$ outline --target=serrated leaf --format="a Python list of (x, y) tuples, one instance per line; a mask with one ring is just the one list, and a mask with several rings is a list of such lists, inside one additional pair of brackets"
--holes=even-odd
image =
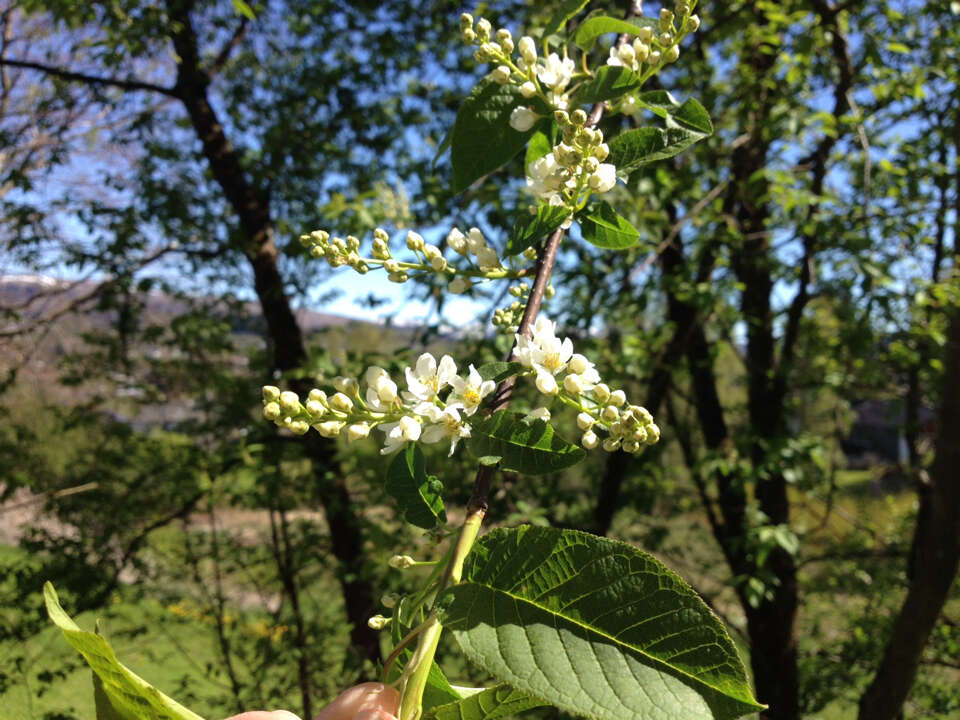
[(589, 209), (586, 214), (578, 217), (584, 240), (598, 247), (609, 249), (624, 249), (636, 245), (639, 238), (639, 233), (626, 219), (621, 216), (605, 201), (601, 201), (596, 205)]
[(488, 76), (478, 83), (461, 105), (451, 133), (451, 160), (453, 168), (453, 189), (456, 194), (467, 189), (473, 182), (503, 165), (521, 151), (534, 130), (523, 133), (514, 130), (508, 123), (513, 108), (531, 102), (524, 99), (515, 85), (499, 85)]
[(543, 31), (543, 37), (545, 38), (562, 29), (566, 26), (567, 22), (575, 16), (588, 4), (590, 0), (564, 0), (548, 22)]
[(436, 526), (438, 522), (445, 522), (445, 513), (442, 497), (431, 489), (430, 480), (425, 471), (425, 459), (418, 444), (411, 443), (395, 456), (388, 467), (385, 484), (385, 491), (396, 501), (399, 511), (407, 522), (424, 529), (430, 529)]
[(591, 50), (596, 40), (601, 35), (611, 33), (637, 35), (641, 27), (659, 28), (657, 21), (647, 18), (634, 18), (628, 21), (602, 15), (596, 15), (586, 20), (578, 27), (573, 39), (574, 43), (583, 50)]
[(620, 97), (626, 93), (641, 86), (641, 80), (639, 75), (626, 67), (605, 65), (600, 68), (593, 77), (579, 86), (575, 93), (572, 105), (591, 104)]
[(455, 702), (435, 707), (427, 716), (428, 720), (495, 720), (512, 717), (517, 714), (536, 707), (543, 707), (546, 703), (523, 693), (505, 684), (498, 684)]
[(115, 712), (114, 719), (118, 715), (123, 720), (134, 718), (138, 720), (203, 720), (200, 716), (187, 709), (149, 684), (119, 662), (112, 648), (104, 638), (92, 632), (81, 630), (61, 606), (56, 592), (51, 582), (44, 584), (44, 601), (50, 619), (62, 632), (68, 643), (81, 654), (101, 682), (101, 689)]
[(527, 146), (524, 163), (526, 169), (535, 161), (551, 153), (555, 143), (556, 131), (556, 124), (552, 121), (548, 122), (542, 122), (537, 125), (534, 133), (531, 137)]
[(644, 127), (620, 134), (609, 141), (610, 153), (607, 161), (616, 165), (618, 174), (625, 175), (646, 164), (674, 156), (696, 142), (705, 138), (709, 134), (682, 127), (668, 127), (664, 129), (648, 127)]
[(741, 660), (721, 623), (684, 581), (651, 556), (628, 545), (573, 530), (523, 527), (493, 531), (478, 541), (466, 562), (463, 583), (444, 590), (438, 601), (438, 615), (445, 628), (450, 629), (468, 658), (498, 679), (527, 694), (549, 702), (567, 712), (601, 720), (727, 720), (762, 709), (752, 695)]
[(481, 365), (477, 370), (483, 380), (491, 380), (498, 384), (508, 378), (524, 372), (527, 369), (521, 363), (517, 362), (494, 361)]
[(677, 124), (708, 135), (713, 134), (713, 126), (709, 114), (703, 106), (695, 98), (689, 98), (681, 104), (668, 92), (663, 90), (656, 90), (642, 93), (637, 96), (638, 103), (661, 117), (671, 120)]
[(518, 220), (513, 226), (505, 250), (505, 255), (512, 256), (519, 254), (556, 230), (571, 214), (571, 210), (563, 206), (555, 206), (540, 204), (537, 208), (536, 214), (532, 216), (528, 215)]
[(471, 429), (471, 436), (468, 441), (468, 448), (475, 457), (500, 456), (502, 469), (532, 475), (558, 471), (579, 463), (585, 456), (585, 450), (568, 442), (555, 433), (552, 427), (541, 419), (526, 423), (523, 415), (506, 411), (500, 411), (474, 424)]

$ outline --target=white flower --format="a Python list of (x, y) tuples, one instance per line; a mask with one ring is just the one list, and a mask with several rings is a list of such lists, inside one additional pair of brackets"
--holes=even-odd
[(523, 36), (517, 44), (518, 51), (522, 58), (528, 65), (532, 65), (537, 60), (537, 53), (536, 44), (533, 38), (529, 36)]
[(584, 356), (578, 353), (574, 353), (569, 360), (568, 367), (570, 371), (581, 376), (585, 383), (585, 389), (590, 389), (595, 384), (600, 382), (600, 378), (599, 374), (595, 368), (595, 365)]
[(470, 436), (470, 428), (462, 422), (460, 415), (460, 407), (456, 404), (452, 404), (443, 409), (436, 406), (425, 404), (416, 408), (434, 424), (426, 426), (420, 439), (425, 443), (433, 443), (448, 439), (450, 443), (449, 455), (452, 455), (458, 442), (462, 438)]
[(487, 246), (485, 238), (479, 228), (473, 227), (468, 232), (467, 240), (466, 240), (468, 251), (475, 255), (479, 255), (480, 251)]
[(449, 292), (453, 294), (464, 294), (472, 288), (472, 282), (467, 278), (460, 276), (453, 279), (448, 285)]
[(478, 265), (481, 270), (488, 271), (497, 269), (501, 267), (500, 260), (496, 250), (488, 246), (480, 249), (477, 255), (477, 259)]
[(536, 370), (555, 375), (565, 370), (568, 362), (573, 353), (572, 341), (568, 338), (560, 339), (555, 336), (551, 327), (550, 334), (544, 333), (534, 339), (538, 346), (532, 353), (532, 365)]
[(509, 123), (512, 128), (519, 132), (526, 132), (532, 128), (540, 117), (528, 107), (518, 106), (512, 111), (509, 119)]
[(550, 153), (536, 160), (528, 166), (526, 181), (527, 187), (535, 197), (552, 205), (563, 205), (564, 201), (560, 191), (564, 186), (565, 179), (561, 172), (565, 169), (559, 165), (554, 155)]
[(527, 414), (525, 418), (527, 421), (542, 420), (545, 422), (550, 420), (551, 414), (548, 408), (544, 407), (538, 407)]
[(569, 95), (566, 93), (554, 91), (550, 91), (546, 93), (548, 103), (556, 110), (568, 110), (570, 105), (569, 100)]
[(588, 183), (592, 189), (599, 193), (607, 192), (616, 185), (616, 167), (612, 164), (606, 163), (602, 163), (594, 173), (589, 178)]
[(420, 438), (422, 427), (418, 420), (409, 416), (402, 416), (399, 421), (382, 425), (378, 427), (386, 433), (385, 446), (381, 449), (380, 454), (386, 455), (395, 452), (408, 442), (415, 442)]
[(446, 239), (448, 246), (461, 255), (466, 255), (467, 251), (467, 242), (466, 237), (458, 228), (452, 228)]
[(469, 367), (468, 377), (464, 379), (455, 375), (451, 380), (453, 391), (447, 404), (458, 404), (462, 406), (465, 415), (469, 416), (474, 414), (484, 398), (495, 390), (497, 384), (491, 380), (484, 381), (472, 363)]
[(540, 392), (547, 395), (554, 395), (559, 391), (559, 387), (552, 373), (539, 371), (538, 370), (535, 383), (538, 390)]
[(535, 84), (531, 81), (527, 81), (520, 85), (519, 90), (521, 94), (524, 98), (529, 99), (536, 95), (537, 91)]
[(455, 362), (450, 355), (444, 355), (438, 364), (434, 357), (429, 353), (424, 353), (418, 358), (414, 370), (406, 366), (405, 373), (410, 397), (419, 401), (432, 402), (436, 397), (438, 392), (447, 386), (456, 375), (457, 371)]
[(551, 53), (545, 60), (538, 72), (538, 78), (543, 84), (559, 93), (562, 92), (570, 81), (574, 72), (575, 65), (572, 59), (568, 58), (561, 59), (556, 53)]

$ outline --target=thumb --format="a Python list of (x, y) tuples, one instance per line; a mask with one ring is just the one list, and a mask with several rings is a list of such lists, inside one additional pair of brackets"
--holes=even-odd
[(399, 703), (399, 695), (395, 689), (381, 683), (364, 683), (348, 689), (342, 693), (329, 705), (321, 711), (314, 720), (396, 720), (395, 716)]

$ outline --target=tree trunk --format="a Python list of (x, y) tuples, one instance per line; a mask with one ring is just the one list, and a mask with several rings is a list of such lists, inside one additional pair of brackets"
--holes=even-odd
[(898, 716), (913, 684), (923, 650), (936, 623), (957, 573), (960, 556), (960, 457), (960, 313), (954, 312), (951, 322), (946, 357), (942, 403), (939, 411), (936, 455), (929, 482), (920, 494), (920, 504), (914, 541), (913, 574), (906, 598), (893, 626), (893, 631), (874, 679), (860, 700), (859, 720), (892, 720)]
[[(184, 105), (214, 177), (239, 219), (245, 240), (243, 251), (253, 269), (256, 291), (267, 325), (273, 370), (286, 371), (301, 366), (308, 357), (302, 331), (289, 303), (277, 264), (277, 254), (268, 196), (250, 185), (239, 156), (227, 137), (208, 98), (209, 78), (201, 66), (196, 37), (190, 15), (192, 1), (170, 0), (167, 7), (178, 26), (171, 38), (179, 61), (175, 92)], [(366, 625), (373, 603), (373, 589), (366, 571), (361, 521), (351, 507), (348, 491), (339, 473), (331, 443), (312, 433), (304, 437), (306, 451), (313, 464), (317, 495), (324, 508), (331, 536), (333, 551), (340, 565), (340, 581), (354, 649), (364, 658), (376, 663), (380, 658), (379, 635)]]

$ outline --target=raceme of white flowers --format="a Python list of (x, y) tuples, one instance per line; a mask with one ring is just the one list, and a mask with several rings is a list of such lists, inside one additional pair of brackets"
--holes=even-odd
[[(401, 390), (385, 369), (371, 365), (361, 378), (338, 377), (333, 380), (334, 395), (317, 388), (311, 390), (304, 404), (296, 393), (265, 385), (262, 390), (264, 418), (299, 435), (314, 429), (328, 439), (343, 435), (351, 442), (366, 438), (374, 428), (385, 434), (382, 454), (393, 453), (410, 442), (449, 443), (451, 455), (461, 439), (471, 436), (471, 420), (496, 388), (494, 381), (484, 379), (473, 365), (461, 376), (452, 357), (445, 355), (438, 361), (429, 353), (422, 354), (413, 366), (404, 368), (405, 390)], [(537, 321), (531, 339), (518, 335), (515, 356), (542, 395), (577, 409), (582, 447), (593, 450), (598, 444), (608, 451), (623, 450), (634, 454), (659, 440), (660, 432), (646, 408), (628, 404), (623, 390), (611, 390), (601, 379), (593, 363), (582, 355), (574, 353), (570, 338), (558, 339), (554, 322), (542, 317)], [(551, 413), (547, 407), (539, 407), (528, 415), (528, 420), (549, 420)]]
[[(521, 277), (527, 273), (530, 263), (536, 259), (536, 249), (530, 249), (517, 259), (509, 259), (510, 267), (505, 266), (497, 250), (489, 244), (481, 231), (474, 227), (465, 234), (454, 227), (446, 237), (446, 246), (460, 257), (459, 262), (447, 259), (440, 247), (425, 241), (420, 234), (410, 230), (406, 236), (406, 249), (414, 254), (412, 262), (395, 259), (389, 247), (389, 235), (383, 229), (375, 228), (370, 257), (360, 255), (361, 240), (349, 234), (346, 238), (333, 237), (323, 229), (299, 236), (301, 244), (308, 248), (312, 257), (325, 260), (333, 268), (348, 266), (361, 274), (380, 268), (385, 270), (390, 281), (403, 284), (414, 274), (437, 274), (449, 280), (448, 290), (456, 295), (467, 292), (476, 280), (488, 280)], [(519, 259), (526, 261), (528, 267), (520, 267), (516, 264)]]

